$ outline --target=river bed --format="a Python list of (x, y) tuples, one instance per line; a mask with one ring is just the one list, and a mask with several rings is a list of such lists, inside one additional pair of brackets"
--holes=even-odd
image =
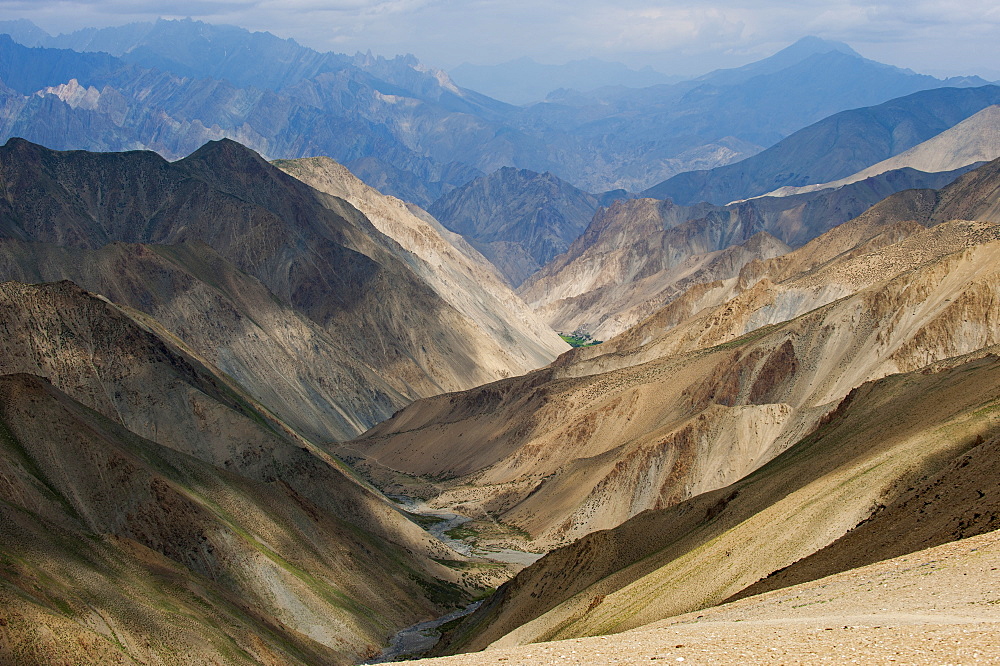
[[(543, 555), (518, 550), (492, 547), (482, 548), (451, 537), (446, 533), (471, 521), (470, 517), (446, 510), (429, 507), (426, 503), (404, 495), (389, 495), (404, 510), (414, 515), (434, 517), (441, 520), (426, 528), (431, 535), (456, 552), (471, 559), (488, 562), (496, 562), (526, 566), (538, 560)], [(437, 629), (444, 624), (473, 613), (483, 602), (477, 601), (468, 606), (436, 619), (419, 623), (398, 632), (379, 656), (361, 664), (377, 664), (386, 663), (409, 657), (417, 658), (435, 646), (442, 635)]]
[(433, 648), (441, 637), (441, 633), (435, 630), (444, 624), (472, 613), (481, 605), (483, 601), (477, 601), (462, 609), (457, 610), (449, 614), (433, 620), (422, 622), (402, 630), (394, 636), (388, 647), (384, 648), (381, 655), (374, 659), (361, 663), (366, 665), (392, 662), (404, 657), (418, 657)]

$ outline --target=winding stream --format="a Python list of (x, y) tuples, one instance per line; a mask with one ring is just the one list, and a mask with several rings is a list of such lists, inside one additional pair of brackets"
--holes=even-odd
[[(411, 514), (441, 519), (427, 529), (428, 533), (459, 554), (481, 561), (529, 565), (541, 558), (541, 554), (509, 549), (481, 549), (461, 540), (450, 537), (447, 532), (471, 521), (470, 517), (445, 510), (431, 508), (425, 503), (404, 495), (391, 495), (390, 498)], [(433, 648), (442, 634), (436, 630), (444, 624), (472, 613), (481, 605), (483, 601), (477, 601), (463, 608), (436, 619), (419, 623), (398, 632), (379, 656), (361, 664), (381, 664), (409, 657), (416, 658)]]
[(389, 646), (383, 649), (382, 654), (377, 658), (361, 663), (366, 665), (392, 662), (404, 657), (418, 657), (435, 646), (442, 635), (436, 629), (446, 623), (473, 613), (483, 602), (477, 601), (462, 609), (457, 610), (449, 614), (433, 620), (422, 622), (402, 630), (395, 635), (391, 641)]

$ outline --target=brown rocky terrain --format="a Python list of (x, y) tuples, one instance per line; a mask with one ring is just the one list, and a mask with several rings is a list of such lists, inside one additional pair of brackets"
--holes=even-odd
[(545, 370), (461, 394), (436, 397), (415, 404), (349, 445), (372, 466), (439, 479), (436, 502), (466, 503), (529, 532), (540, 548), (565, 543), (595, 530), (610, 528), (646, 509), (661, 508), (739, 480), (807, 434), (854, 386), (897, 372), (906, 372), (998, 342), (1000, 333), (988, 304), (997, 285), (993, 265), (1000, 248), (1000, 232), (990, 224), (956, 222), (935, 227), (868, 253), (849, 254), (800, 292), (784, 291), (763, 280), (727, 304), (637, 350), (617, 352), (614, 341), (567, 356)]
[(647, 664), (653, 661), (699, 664), (794, 663), (799, 664), (844, 663), (903, 663), (908, 664), (991, 663), (1000, 647), (1000, 618), (997, 614), (996, 570), (1000, 567), (1000, 534), (991, 532), (763, 595), (670, 618), (615, 635), (573, 639), (425, 660), (427, 666), (593, 663), (622, 664)]
[(587, 230), (570, 248), (526, 281), (518, 293), (556, 329), (567, 332), (582, 329), (597, 339), (611, 339), (653, 314), (695, 284), (736, 278), (745, 264), (770, 259), (802, 245), (866, 211), (872, 205), (897, 192), (914, 188), (939, 188), (953, 181), (963, 170), (930, 174), (905, 168), (884, 173), (835, 190), (784, 197), (763, 197), (722, 207), (709, 205), (677, 206), (668, 201), (648, 199), (615, 202), (610, 208), (600, 210)]
[[(420, 263), (343, 200), (323, 194), (273, 168), (254, 153), (228, 140), (211, 144), (184, 160), (170, 164), (152, 153), (102, 154), (52, 151), (14, 139), (0, 153), (0, 173), (7, 196), (0, 206), (0, 228), (8, 243), (36, 243), (7, 251), (4, 278), (33, 281), (72, 278), (93, 291), (167, 321), (173, 333), (190, 333), (189, 344), (246, 383), (271, 408), (313, 437), (337, 439), (353, 436), (417, 397), (468, 387), (542, 365), (563, 346), (555, 336), (503, 311), (489, 324), (476, 322), (446, 301), (409, 265)], [(261, 348), (267, 342), (277, 342), (278, 357)], [(131, 244), (113, 251), (105, 247), (115, 242)], [(175, 249), (141, 249), (140, 245), (171, 246)]]
[[(955, 539), (993, 530), (999, 497), (993, 452), (998, 436), (998, 360), (994, 353), (981, 353), (917, 371), (889, 376), (856, 389), (811, 433), (774, 460), (733, 485), (692, 498), (669, 509), (646, 512), (612, 530), (595, 533), (551, 553), (515, 578), (455, 632), (450, 649), (477, 649), (621, 631), (714, 605), (779, 569), (826, 547), (855, 556), (852, 565), (826, 568), (826, 574)], [(918, 525), (918, 532), (896, 546), (885, 546), (907, 526)], [(894, 532), (881, 533), (879, 525), (898, 525)], [(787, 571), (806, 566), (807, 559)]]

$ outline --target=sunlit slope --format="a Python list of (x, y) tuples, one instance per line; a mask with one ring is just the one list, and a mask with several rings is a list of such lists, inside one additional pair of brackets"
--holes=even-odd
[[(595, 533), (546, 557), (513, 580), (457, 634), (452, 649), (466, 650), (620, 631), (720, 602), (759, 579), (824, 547), (879, 511), (912, 494), (915, 488), (932, 484), (934, 478), (956, 474), (972, 460), (991, 456), (991, 443), (1000, 433), (1000, 361), (989, 353), (973, 360), (944, 363), (922, 371), (893, 375), (857, 388), (809, 435), (764, 467), (739, 482), (664, 510), (644, 513), (613, 530)], [(977, 505), (967, 502), (955, 504), (936, 503), (932, 510), (952, 522), (972, 519)], [(995, 488), (997, 480), (988, 458), (975, 468), (986, 471), (978, 481)], [(951, 539), (951, 531), (944, 530), (938, 543)]]
[[(928, 229), (870, 255), (846, 258), (869, 271), (870, 287), (844, 281), (840, 299), (784, 323), (759, 322), (764, 327), (661, 355), (636, 363), (629, 356), (599, 355), (587, 361), (588, 372), (577, 377), (572, 359), (527, 376), (417, 403), (350, 444), (372, 462), (407, 473), (445, 479), (443, 499), (477, 502), (491, 513), (530, 532), (542, 544), (558, 544), (598, 529), (609, 528), (646, 509), (661, 508), (739, 480), (812, 430), (823, 416), (856, 386), (891, 373), (912, 371), (931, 363), (1000, 342), (1000, 324), (991, 305), (1000, 287), (996, 268), (1000, 253), (997, 229), (987, 224), (956, 223)], [(749, 294), (728, 304), (727, 309), (747, 308), (751, 317), (767, 304), (767, 285), (761, 285), (756, 305)], [(748, 315), (718, 312), (722, 322)], [(914, 243), (920, 252), (905, 254)]]

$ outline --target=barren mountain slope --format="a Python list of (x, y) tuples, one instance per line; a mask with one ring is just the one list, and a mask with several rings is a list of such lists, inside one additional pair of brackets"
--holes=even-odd
[[(346, 415), (349, 429), (370, 425), (368, 413), (385, 409), (380, 405), (400, 394), (404, 400), (475, 385), (511, 374), (511, 355), (476, 324), (447, 304), (398, 257), (399, 245), (376, 230), (362, 214), (342, 200), (322, 194), (266, 163), (256, 154), (231, 141), (212, 143), (180, 162), (168, 163), (152, 153), (99, 154), (80, 152), (59, 153), (13, 139), (0, 152), (0, 173), (7, 196), (0, 204), (0, 236), (94, 250), (112, 242), (155, 244), (204, 243), (236, 268), (259, 280), (280, 301), (288, 304), (320, 326), (337, 345), (333, 352), (350, 359), (341, 375), (351, 375), (351, 366), (366, 365), (379, 374), (392, 391), (376, 391), (361, 413)], [(356, 386), (349, 391), (362, 396), (368, 387)], [(297, 410), (306, 412), (309, 405), (299, 404)]]
[[(624, 331), (662, 307), (694, 283), (735, 278), (744, 264), (756, 259), (766, 260), (799, 246), (867, 210), (870, 206), (903, 189), (944, 187), (967, 169), (954, 172), (926, 173), (910, 170), (897, 170), (835, 190), (785, 197), (764, 197), (723, 207), (703, 206), (680, 207), (652, 200), (619, 202), (597, 214), (590, 228), (564, 253), (527, 281), (518, 292), (555, 328), (567, 331), (583, 328), (599, 339), (608, 339)], [(746, 241), (763, 230), (774, 237), (767, 240)], [(712, 253), (727, 250), (721, 257)]]
[(19, 664), (80, 663), (227, 663), (350, 663), (375, 649), (396, 628), (437, 612), (422, 585), (448, 595), (447, 587), (431, 577), (403, 547), (387, 543), (280, 482), (252, 481), (139, 437), (74, 400), (42, 378), (30, 375), (0, 376), (0, 514), (0, 597), (4, 598), (0, 661)]
[(461, 234), (492, 262), (512, 285), (518, 286), (528, 277), (565, 250), (586, 228), (598, 207), (598, 198), (573, 186), (550, 173), (541, 173), (507, 167), (476, 179), (446, 194), (427, 209), (449, 229)]
[(287, 485), (323, 509), (363, 526), (366, 530), (419, 552), (438, 553), (436, 542), (402, 516), (385, 499), (344, 471), (339, 463), (296, 434), (246, 394), (239, 385), (191, 353), (148, 317), (130, 314), (68, 282), (34, 285), (9, 282), (0, 284), (0, 307), (4, 316), (0, 373), (31, 373), (45, 378), (71, 397), (143, 437), (248, 478)]
[(912, 664), (968, 663), (986, 662), (1000, 650), (1000, 630), (994, 583), (1000, 563), (1000, 532), (990, 532), (772, 593), (687, 613), (616, 635), (571, 639), (427, 660), (419, 666), (503, 666), (510, 663), (561, 664), (566, 662), (589, 663), (644, 664), (657, 660), (736, 665), (771, 662), (805, 664), (894, 662)]
[[(762, 577), (826, 546), (862, 521), (935, 477), (975, 453), (977, 445), (1000, 437), (1000, 362), (994, 354), (971, 360), (958, 359), (930, 369), (891, 376), (859, 387), (809, 435), (770, 463), (731, 486), (699, 496), (668, 509), (643, 513), (613, 530), (592, 534), (543, 558), (504, 587), (461, 628), (451, 649), (469, 650), (620, 631), (718, 603)], [(939, 543), (954, 535), (947, 523), (972, 521), (979, 508), (973, 501), (957, 505), (937, 504), (931, 510), (947, 516)], [(990, 506), (997, 506), (995, 465), (986, 464), (977, 478), (981, 486), (990, 488)]]
[(277, 299), (258, 280), (238, 270), (209, 247), (197, 241), (178, 245), (150, 245), (115, 243), (94, 250), (0, 238), (0, 278), (28, 283), (50, 282), (68, 279), (89, 291), (103, 295), (115, 303), (149, 315), (192, 350), (238, 382), (252, 397), (312, 441), (347, 439), (390, 416), (408, 400), (368, 365), (342, 352), (342, 343), (315, 322)]
[[(721, 344), (704, 340), (679, 353), (656, 355), (640, 365), (608, 355), (595, 356), (583, 377), (570, 357), (542, 371), (458, 394), (420, 401), (350, 444), (372, 464), (411, 474), (441, 478), (439, 502), (465, 502), (530, 532), (542, 547), (563, 543), (598, 529), (612, 527), (647, 508), (664, 507), (740, 479), (808, 433), (831, 407), (862, 382), (975, 350), (1000, 340), (1000, 326), (989, 303), (999, 289), (995, 263), (1000, 256), (1000, 231), (990, 225), (960, 223), (928, 230), (914, 249), (902, 243), (850, 260), (874, 274), (875, 284), (849, 296), (861, 286), (842, 279), (843, 298), (794, 320), (761, 328)], [(754, 294), (765, 306), (770, 292), (762, 282)], [(718, 317), (740, 321), (742, 314), (719, 312)], [(787, 318), (780, 307), (772, 313), (775, 319)]]
[[(906, 266), (906, 261), (925, 260), (979, 242), (991, 233), (986, 227), (1000, 220), (998, 183), (1000, 179), (1000, 159), (964, 175), (939, 190), (906, 190), (888, 197), (848, 222), (841, 224), (795, 251), (772, 259), (747, 263), (738, 278), (694, 285), (664, 308), (599, 348), (576, 349), (559, 363), (576, 374), (598, 371), (610, 365), (599, 356), (614, 358), (611, 367), (640, 363), (668, 354), (732, 340), (761, 325), (783, 321), (830, 302)], [(905, 244), (899, 257), (883, 250), (929, 226), (955, 220), (986, 220), (972, 225), (950, 225)]]
[(979, 162), (988, 162), (1000, 157), (1000, 105), (991, 105), (958, 124), (900, 154), (862, 170), (855, 174), (835, 181), (798, 187), (784, 187), (769, 193), (769, 196), (784, 196), (839, 187), (893, 170), (911, 168), (926, 172), (948, 171)]
[(794, 585), (955, 540), (967, 538), (1000, 528), (1000, 494), (997, 490), (1000, 479), (1000, 439), (992, 438), (978, 444), (937, 473), (914, 484), (893, 501), (878, 507), (871, 517), (825, 548), (776, 572), (734, 596), (740, 598)]
[(459, 235), (444, 228), (424, 211), (414, 210), (398, 199), (383, 195), (354, 176), (348, 169), (328, 157), (276, 161), (276, 166), (320, 191), (344, 199), (363, 213), (378, 230), (398, 242), (407, 255), (400, 257), (442, 298), (478, 326), (508, 355), (511, 374), (522, 374), (548, 363), (569, 347), (517, 297), (498, 275), (494, 266)]

